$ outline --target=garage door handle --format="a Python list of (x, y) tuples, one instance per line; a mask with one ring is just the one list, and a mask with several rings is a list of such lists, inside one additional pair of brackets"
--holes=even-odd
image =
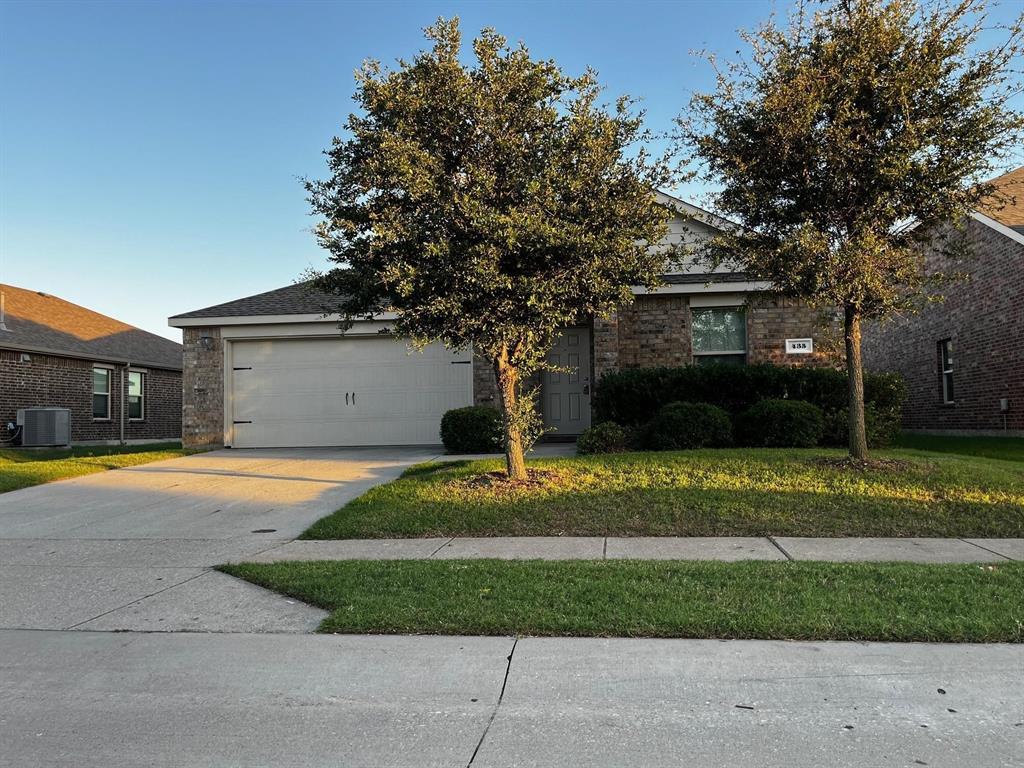
[(356, 394), (354, 391), (352, 394), (352, 404), (355, 405), (356, 401)]
[(253, 422), (250, 420), (235, 420), (234, 419), (233, 424), (250, 424)]
[(451, 364), (456, 365), (467, 365), (471, 364), (472, 360), (462, 360), (460, 361), (451, 361)]
[(345, 400), (347, 406), (349, 403), (349, 394), (347, 391), (345, 394)]

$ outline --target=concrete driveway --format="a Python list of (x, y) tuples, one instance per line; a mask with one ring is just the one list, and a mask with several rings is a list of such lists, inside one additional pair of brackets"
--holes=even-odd
[(310, 524), (376, 484), (395, 478), (409, 465), (438, 456), (437, 449), (355, 449), (224, 450), (175, 459), (48, 484), (0, 495), (0, 628), (183, 631), (305, 632), (313, 630), (323, 616), (321, 611), (212, 571), (210, 566), (264, 552), (293, 539)]

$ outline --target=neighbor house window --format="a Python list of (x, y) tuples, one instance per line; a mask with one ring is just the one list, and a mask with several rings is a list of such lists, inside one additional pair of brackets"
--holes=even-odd
[(692, 340), (694, 361), (697, 365), (712, 363), (745, 364), (746, 359), (746, 322), (745, 313), (742, 307), (730, 307), (728, 308), (706, 308), (694, 309), (692, 315)]
[(132, 371), (128, 373), (128, 389), (127, 396), (128, 416), (130, 420), (142, 420), (144, 417), (144, 388), (145, 376), (142, 372)]
[(94, 419), (110, 419), (110, 391), (111, 373), (110, 369), (104, 368), (94, 368), (92, 374), (93, 381), (92, 410)]
[(947, 339), (939, 342), (940, 372), (941, 378), (943, 402), (949, 404), (954, 403), (954, 381), (953, 383), (954, 370), (953, 347), (951, 339)]

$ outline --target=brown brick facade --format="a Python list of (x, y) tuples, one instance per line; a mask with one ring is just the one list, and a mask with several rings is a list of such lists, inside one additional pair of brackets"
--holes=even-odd
[[(761, 295), (750, 299), (747, 310), (747, 337), (748, 352), (747, 359), (749, 363), (768, 363), (781, 366), (807, 366), (822, 367), (842, 365), (846, 355), (842, 350), (842, 328), (838, 315), (817, 310), (798, 300), (774, 295)], [(813, 338), (815, 351), (811, 354), (786, 354), (785, 340), (793, 338)]]
[[(0, 349), (0, 434), (9, 435), (5, 424), (15, 421), (17, 409), (36, 406), (69, 408), (71, 412), (71, 440), (76, 443), (101, 442), (117, 442), (121, 439), (122, 389), (127, 393), (127, 381), (124, 365), (99, 363), (71, 358)], [(181, 438), (182, 374), (177, 371), (148, 368), (131, 369), (144, 371), (144, 418), (140, 420), (127, 420), (124, 425), (125, 441), (176, 440)], [(95, 365), (111, 368), (110, 419), (96, 421), (92, 416), (92, 370)]]
[(220, 328), (216, 327), (201, 328), (189, 327), (183, 329), (183, 377), (182, 440), (187, 447), (218, 447), (223, 445), (224, 433), (224, 356)]
[[(598, 381), (604, 373), (622, 368), (687, 365), (693, 363), (690, 296), (685, 295), (641, 295), (631, 306), (621, 309), (609, 319), (595, 318), (593, 332), (594, 358), (594, 375)], [(827, 366), (836, 364), (835, 348), (838, 330), (833, 319), (795, 300), (769, 295), (752, 297), (747, 306), (747, 362), (752, 363), (769, 363), (788, 366), (799, 365)], [(814, 338), (815, 352), (810, 355), (792, 355), (785, 352), (786, 338)]]
[(689, 302), (688, 297), (680, 295), (639, 295), (631, 305), (618, 309), (617, 358), (617, 367), (624, 368), (659, 366), (680, 366), (692, 362)]
[[(690, 297), (684, 294), (641, 295), (630, 305), (605, 318), (595, 318), (592, 324), (592, 380), (596, 382), (606, 372), (628, 367), (679, 366), (692, 364)], [(223, 445), (224, 423), (224, 351), (219, 327), (185, 327), (183, 331), (184, 361), (183, 391), (184, 395), (182, 431), (185, 445), (198, 447)], [(770, 362), (782, 365), (832, 364), (819, 313), (793, 301), (768, 297), (752, 300), (747, 312), (748, 358), (749, 362)], [(476, 404), (499, 406), (494, 374), (490, 364), (478, 355), (473, 356), (473, 399)], [(814, 355), (785, 355), (785, 338), (813, 337), (817, 348)]]
[(490, 364), (478, 354), (474, 352), (473, 359), (473, 389), (474, 405), (484, 405), (499, 406), (499, 401), (496, 377)]
[[(904, 428), (919, 430), (958, 431), (1008, 431), (1024, 436), (1024, 246), (978, 221), (970, 220), (964, 234), (973, 255), (966, 264), (951, 264), (933, 250), (927, 253), (926, 270), (965, 271), (970, 277), (945, 288), (945, 301), (928, 305), (920, 313), (871, 324), (864, 329), (864, 357), (867, 368), (900, 372), (907, 383), (907, 398), (904, 408)], [(943, 403), (938, 342), (951, 338), (954, 352), (954, 404)], [(1007, 398), (1010, 410), (1001, 413), (999, 400)]]

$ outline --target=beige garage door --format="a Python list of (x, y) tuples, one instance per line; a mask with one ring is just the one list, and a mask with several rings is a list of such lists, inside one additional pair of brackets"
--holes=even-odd
[(439, 423), (446, 410), (472, 404), (472, 373), (469, 352), (454, 354), (441, 345), (431, 345), (422, 352), (410, 351), (404, 343), (390, 338), (292, 339), (232, 342), (232, 384), (228, 410), (234, 447), (298, 447), (321, 446), (423, 445), (439, 443)]

